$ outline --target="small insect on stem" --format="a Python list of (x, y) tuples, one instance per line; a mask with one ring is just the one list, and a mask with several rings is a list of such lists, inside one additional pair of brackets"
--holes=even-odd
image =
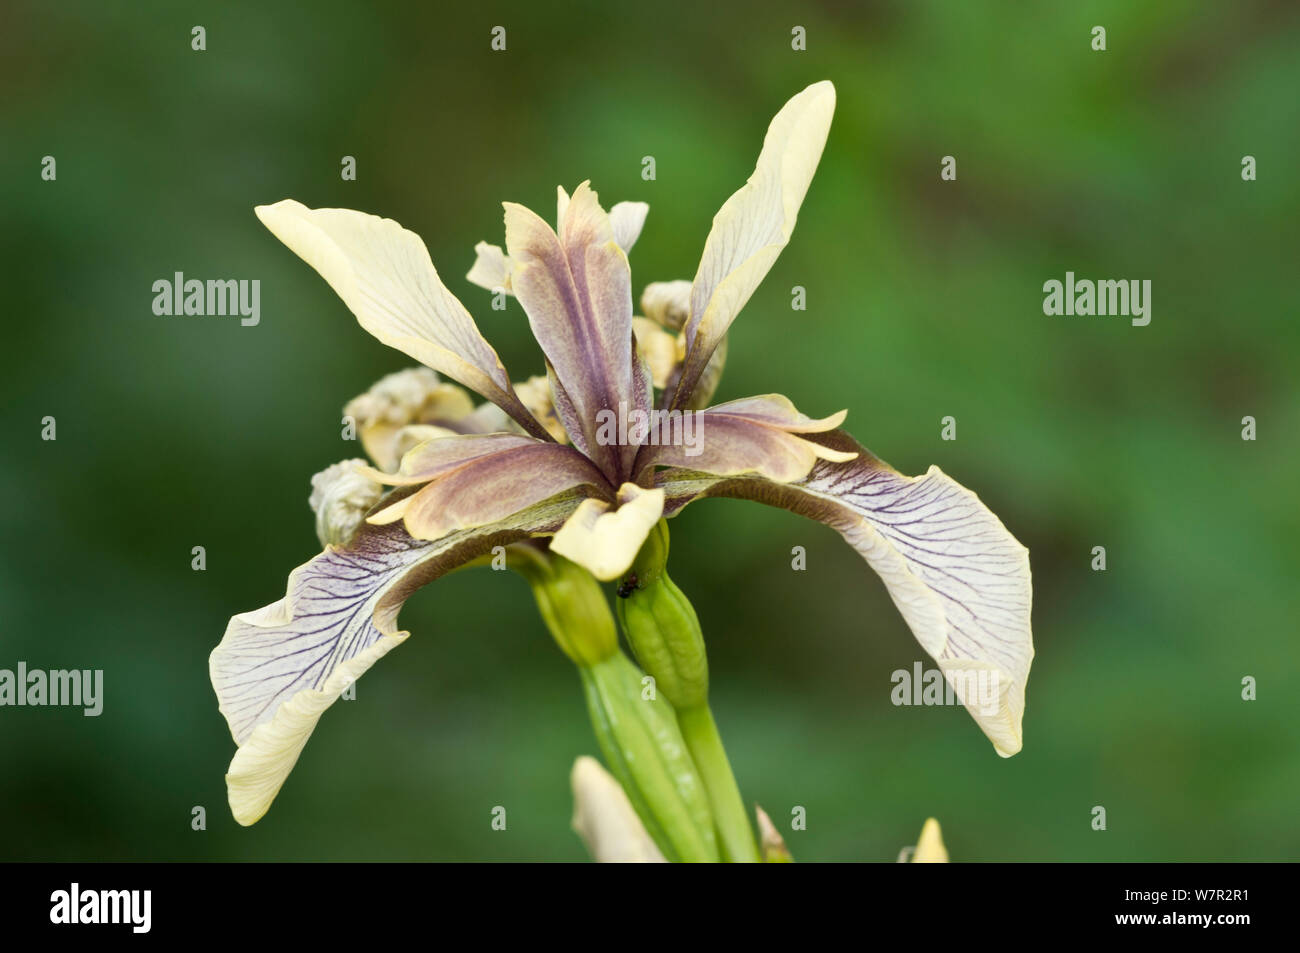
[(638, 579), (636, 573), (631, 573), (621, 581), (617, 590), (617, 596), (622, 599), (630, 598), (632, 592), (642, 588), (638, 583)]

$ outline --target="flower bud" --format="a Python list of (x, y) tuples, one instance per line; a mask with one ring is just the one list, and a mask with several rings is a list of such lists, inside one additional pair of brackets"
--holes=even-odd
[(701, 627), (693, 606), (666, 573), (669, 539), (666, 521), (660, 520), (646, 539), (621, 587), (617, 607), (620, 622), (638, 663), (655, 679), (657, 688), (678, 712), (706, 704), (708, 693), (708, 664)]
[(560, 649), (578, 666), (589, 666), (610, 658), (618, 649), (616, 629), (605, 596), (599, 584), (587, 570), (556, 553), (540, 550), (529, 545), (511, 546), (510, 565), (528, 580), (544, 622)]
[(345, 545), (351, 539), (367, 512), (382, 496), (384, 488), (356, 469), (367, 466), (366, 460), (352, 459), (334, 464), (311, 478), (312, 490), (308, 503), (316, 514), (316, 531), (322, 546)]
[(684, 280), (663, 282), (654, 282), (645, 287), (641, 300), (642, 313), (647, 317), (666, 329), (677, 331), (682, 330), (690, 316), (690, 305), (692, 282)]
[(580, 835), (594, 861), (604, 863), (664, 862), (665, 858), (654, 843), (619, 782), (592, 757), (582, 756), (575, 761), (571, 775), (574, 804), (573, 829)]

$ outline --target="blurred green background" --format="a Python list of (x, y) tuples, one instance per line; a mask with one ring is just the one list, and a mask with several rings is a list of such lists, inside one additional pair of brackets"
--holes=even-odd
[[(848, 430), (906, 474), (935, 464), (978, 493), (1032, 551), (1036, 641), (1021, 755), (1002, 761), (962, 709), (892, 707), (890, 673), (923, 656), (877, 579), (834, 532), (781, 511), (729, 500), (692, 505), (673, 525), (674, 577), (694, 600), (710, 643), (715, 709), (743, 791), (787, 829), (792, 806), (807, 808), (807, 831), (786, 834), (797, 860), (892, 860), (934, 814), (956, 860), (1239, 860), (1300, 858), (1297, 680), (1297, 299), (1300, 10), (1287, 3), (1001, 3), (641, 4), (351, 4), (15, 2), (0, 11), (0, 194), (6, 310), (0, 667), (104, 668), (105, 710), (0, 708), (0, 860), (581, 859), (566, 780), (574, 756), (596, 751), (574, 671), (548, 639), (521, 578), (464, 572), (419, 592), (401, 618), (414, 635), (325, 717), (268, 816), (240, 829), (226, 809), (223, 773), (234, 749), (207, 678), (207, 657), (231, 615), (280, 598), (288, 571), (318, 551), (306, 501), (310, 474), (360, 449), (339, 439), (342, 404), (409, 360), (363, 333), (330, 289), (256, 221), (251, 207), (283, 198), (383, 213), (414, 229), (517, 379), (541, 365), (518, 304), (500, 313), (464, 279), (476, 240), (500, 241), (502, 199), (552, 214), (555, 186), (590, 179), (604, 201), (647, 200), (652, 212), (632, 258), (634, 283), (692, 277), (714, 211), (749, 175), (769, 117), (806, 83), (829, 77), (839, 88), (837, 119), (792, 242), (736, 324), (719, 400), (777, 390), (814, 416), (849, 407)], [(1153, 322), (1043, 316), (1041, 284), (1065, 274), (1153, 281)], [(195, 278), (260, 278), (262, 322), (153, 316), (151, 283), (178, 271)], [(939, 181), (942, 156), (957, 157), (958, 181)], [(488, 49), (492, 26), (507, 27), (507, 52)], [(790, 311), (792, 286), (807, 287), (808, 311)], [(490, 829), (493, 806), (508, 807), (508, 831)], [(1245, 154), (1258, 158), (1258, 182), (1239, 177)], [(39, 439), (43, 416), (57, 417), (57, 442)], [(791, 571), (793, 545), (807, 547), (808, 571)], [(1095, 24), (1108, 28), (1108, 51), (1089, 48)], [(42, 156), (57, 157), (57, 181), (40, 180)], [(1242, 416), (1258, 419), (1258, 441), (1240, 439)], [(944, 415), (958, 419), (958, 440), (939, 440)], [(1108, 809), (1108, 831), (1090, 829), (1094, 804)], [(357, 181), (340, 180), (343, 155), (357, 157)], [(791, 51), (792, 26), (807, 28), (807, 52)], [(207, 571), (190, 570), (192, 546), (206, 546)], [(1095, 545), (1107, 547), (1108, 571), (1090, 571)], [(1245, 675), (1259, 679), (1258, 701), (1240, 699)], [(193, 25), (206, 27), (207, 51), (190, 50)], [(207, 808), (207, 831), (190, 830), (193, 806)], [(657, 181), (641, 180), (644, 155), (656, 157)]]

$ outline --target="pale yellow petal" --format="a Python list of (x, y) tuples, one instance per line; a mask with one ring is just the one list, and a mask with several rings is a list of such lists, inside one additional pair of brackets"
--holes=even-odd
[(259, 218), (282, 242), (320, 273), (358, 319), (361, 326), (384, 343), (449, 376), (498, 404), (539, 437), (545, 432), (518, 402), (500, 358), (479, 332), (470, 314), (442, 283), (420, 238), (394, 221), (347, 209), (311, 209), (291, 199), (255, 208)]
[(949, 863), (949, 856), (942, 839), (940, 826), (936, 819), (930, 818), (925, 821), (914, 853), (911, 860), (912, 863)]
[(271, 720), (258, 725), (233, 756), (226, 777), (230, 806), (236, 821), (245, 826), (253, 824), (265, 814), (294, 766), (324, 711), (337, 701), (341, 694), (379, 659), (407, 638), (408, 632), (383, 636), (366, 650), (335, 668), (320, 689), (304, 689), (279, 706)]
[(501, 247), (480, 241), (475, 247), (476, 261), (466, 276), (467, 280), (478, 286), (494, 292), (499, 291), (511, 293), (510, 282), (510, 261)]
[(642, 202), (619, 202), (610, 209), (610, 218), (615, 240), (625, 253), (629, 252), (639, 237), (648, 213), (649, 204)]
[(648, 490), (632, 484), (623, 484), (618, 493), (619, 507), (611, 512), (609, 503), (594, 499), (584, 500), (551, 540), (551, 550), (581, 565), (602, 581), (611, 581), (625, 574), (650, 531), (658, 521), (663, 511), (664, 495), (662, 489)]
[(689, 349), (674, 406), (684, 406), (722, 336), (758, 286), (790, 238), (800, 208), (824, 148), (836, 100), (834, 86), (827, 80), (809, 86), (789, 101), (772, 120), (753, 174), (742, 188), (730, 197), (715, 216), (692, 288), (690, 318), (686, 326)]

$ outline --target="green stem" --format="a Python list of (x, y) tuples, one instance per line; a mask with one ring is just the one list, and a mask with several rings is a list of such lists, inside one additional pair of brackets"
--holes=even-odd
[(679, 727), (709, 796), (724, 862), (759, 862), (760, 858), (744, 804), (717, 727), (709, 706), (705, 703), (677, 712)]

